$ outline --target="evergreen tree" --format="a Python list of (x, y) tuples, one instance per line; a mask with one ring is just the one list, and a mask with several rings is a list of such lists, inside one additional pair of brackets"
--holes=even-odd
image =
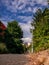
[(33, 45), (34, 51), (44, 50), (45, 49), (49, 48), (49, 9), (47, 8), (43, 9), (45, 10), (38, 9), (38, 10), (35, 14), (33, 19), (32, 26), (36, 27), (35, 28), (33, 31)]

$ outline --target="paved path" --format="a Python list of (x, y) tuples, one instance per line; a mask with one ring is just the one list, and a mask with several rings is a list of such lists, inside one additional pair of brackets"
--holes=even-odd
[(0, 54), (0, 65), (26, 65), (30, 60), (28, 57), (28, 55), (20, 54), (21, 55), (17, 54)]
[(47, 51), (42, 51), (37, 53), (31, 54), (0, 54), (0, 65), (49, 65), (49, 50), (45, 50)]

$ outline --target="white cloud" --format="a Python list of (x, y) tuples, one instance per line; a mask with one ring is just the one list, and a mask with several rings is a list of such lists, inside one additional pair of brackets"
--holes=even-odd
[[(16, 13), (18, 9), (20, 12), (20, 9), (22, 13), (28, 12), (32, 12), (35, 13), (36, 12), (38, 8), (43, 8), (41, 7), (33, 6), (36, 4), (42, 4), (40, 5), (44, 6), (42, 5), (47, 6), (47, 0), (12, 0), (14, 1), (10, 0), (1, 0), (4, 6), (6, 6), (7, 10), (11, 11), (12, 12)], [(30, 23), (32, 20), (32, 16), (24, 16), (18, 15), (19, 16), (16, 18), (20, 18), (24, 21), (27, 21), (26, 25), (25, 23), (19, 23), (24, 33), (24, 37), (30, 38), (31, 40), (32, 36), (30, 32), (31, 24)], [(11, 18), (9, 17), (4, 17), (6, 18), (1, 18), (0, 20), (2, 20), (5, 25), (8, 24), (4, 21), (9, 20), (12, 20), (8, 18)], [(25, 7), (28, 6), (27, 8)], [(7, 20), (5, 20), (5, 19), (6, 19)]]
[(24, 37), (21, 39), (25, 42), (31, 42), (32, 40), (32, 33), (30, 33), (30, 29), (34, 29), (35, 28), (31, 26), (31, 21), (27, 21), (29, 22), (25, 24), (26, 23), (19, 23), (19, 24), (21, 27), (22, 28)]
[[(9, 0), (11, 1), (7, 0), (3, 0), (5, 1), (2, 0), (3, 4), (7, 7), (7, 9), (11, 11), (12, 12), (17, 12), (17, 9), (21, 8), (19, 9), (21, 9), (25, 7), (25, 0), (13, 0), (15, 1)], [(22, 6), (18, 7), (21, 3), (23, 3)]]
[(39, 1), (36, 0), (37, 4), (46, 5), (47, 5), (47, 0), (37, 0)]
[(33, 13), (35, 13), (37, 11), (38, 7), (34, 7), (33, 9)]
[(6, 27), (7, 25), (7, 23), (4, 18), (0, 18), (0, 22), (1, 20), (3, 22)]
[[(47, 5), (47, 0), (14, 0), (13, 2), (12, 0), (2, 0), (3, 4), (7, 7), (8, 10), (10, 10), (11, 12), (17, 12), (17, 10), (22, 10), (24, 8), (25, 11), (32, 11), (31, 6), (32, 6), (32, 9), (35, 4), (41, 4), (41, 5), (45, 5), (45, 6)], [(30, 5), (30, 7), (28, 7), (28, 9), (25, 8), (26, 5)], [(22, 4), (21, 6), (20, 4)], [(20, 6), (19, 5), (20, 5)], [(26, 9), (26, 10), (25, 9)]]
[(8, 25), (6, 24), (14, 19), (9, 18), (11, 17), (10, 15), (10, 17), (6, 16), (2, 17), (0, 17), (0, 21), (2, 21), (3, 22), (6, 27)]
[(31, 21), (32, 21), (32, 16), (19, 16), (16, 18), (19, 18), (23, 20), (24, 21), (28, 21), (26, 22)]
[(25, 42), (23, 43), (27, 42), (28, 42), (28, 43), (32, 41), (32, 39), (28, 37), (27, 38), (23, 38), (21, 39)]
[(28, 7), (28, 11), (32, 11), (32, 8), (30, 7)]
[(43, 10), (42, 9), (41, 7), (34, 7), (33, 9), (33, 13), (34, 13), (39, 9)]
[(28, 42), (28, 39), (24, 39), (27, 38), (31, 38), (29, 40), (30, 43), (32, 36), (32, 34), (30, 32), (31, 24), (30, 23), (24, 24), (26, 23), (19, 23), (19, 24), (21, 27), (23, 31), (24, 38), (23, 37), (24, 41), (27, 42)]

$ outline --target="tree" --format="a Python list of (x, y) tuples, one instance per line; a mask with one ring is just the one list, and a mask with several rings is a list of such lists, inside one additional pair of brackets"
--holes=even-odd
[(23, 32), (20, 27), (18, 23), (19, 22), (13, 21), (11, 22), (9, 22), (7, 26), (7, 28), (10, 33), (11, 35), (12, 33), (13, 38), (17, 38), (21, 39), (23, 36)]
[[(18, 53), (23, 53), (24, 52), (24, 48), (23, 47), (21, 38), (23, 37), (23, 33), (19, 25), (18, 26), (18, 22), (14, 21), (10, 22), (9, 22), (7, 26), (8, 33), (7, 31), (5, 32), (7, 32), (5, 38), (8, 38), (6, 39), (6, 43), (9, 43), (7, 44), (6, 44), (8, 49), (12, 52), (15, 50), (14, 54), (15, 52)], [(12, 51), (12, 49), (13, 49), (13, 50)]]
[(43, 9), (45, 10), (37, 9), (39, 10), (35, 13), (32, 24), (30, 24), (36, 28), (33, 30), (33, 45), (34, 51), (44, 50), (45, 49), (49, 48), (49, 9), (47, 8)]
[(49, 0), (47, 0), (48, 6), (49, 4)]

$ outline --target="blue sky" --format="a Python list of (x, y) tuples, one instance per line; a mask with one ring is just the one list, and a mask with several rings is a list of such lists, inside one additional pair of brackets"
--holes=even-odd
[(27, 38), (31, 39), (32, 36), (30, 32), (31, 25), (30, 24), (32, 21), (33, 15), (36, 11), (38, 8), (43, 9), (46, 7), (48, 7), (47, 2), (47, 0), (0, 0), (0, 19), (6, 26), (7, 24), (7, 22), (14, 20), (16, 20), (20, 23), (19, 24), (21, 27), (24, 33), (24, 37)]

